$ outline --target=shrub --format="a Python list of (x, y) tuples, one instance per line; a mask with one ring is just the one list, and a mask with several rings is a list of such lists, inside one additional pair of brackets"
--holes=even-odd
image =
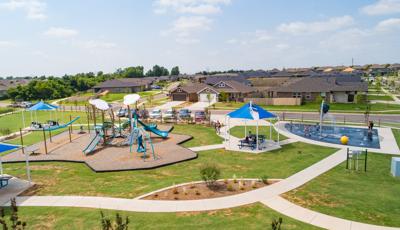
[(129, 218), (127, 217), (126, 216), (125, 221), (123, 220), (122, 215), (121, 217), (119, 213), (116, 213), (116, 216), (115, 221), (113, 221), (109, 218), (105, 217), (103, 212), (102, 211), (100, 212), (101, 216), (101, 221), (102, 229), (105, 230), (128, 230)]
[(228, 182), (228, 179), (224, 179), (224, 184), (228, 184), (229, 180)]
[(221, 173), (219, 168), (215, 165), (206, 165), (201, 168), (200, 173), (202, 180), (208, 185), (206, 186), (211, 186), (215, 184), (215, 183), (219, 178)]
[(230, 191), (234, 191), (235, 190), (231, 184), (228, 184), (227, 186), (227, 190)]
[(257, 188), (257, 185), (255, 180), (252, 180), (251, 183), (252, 188)]
[(264, 184), (268, 184), (268, 176), (264, 175), (260, 177), (260, 181), (264, 183)]
[(8, 226), (5, 219), (5, 212), (3, 208), (0, 208), (0, 226), (2, 226), (2, 229), (7, 229), (10, 227), (12, 228), (10, 229), (25, 229), (27, 225), (26, 222), (24, 222), (19, 219), (18, 212), (18, 208), (16, 204), (15, 198), (11, 199), (11, 212), (9, 220), (11, 221), (11, 225), (12, 226)]
[(233, 176), (233, 182), (236, 183), (237, 183), (237, 178), (235, 173)]
[(281, 230), (281, 226), (283, 221), (281, 217), (279, 217), (278, 220), (276, 220), (274, 219), (271, 224), (272, 230)]

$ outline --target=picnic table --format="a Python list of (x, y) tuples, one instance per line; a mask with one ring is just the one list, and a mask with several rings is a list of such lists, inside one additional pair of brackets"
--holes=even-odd
[[(238, 145), (239, 149), (242, 149), (244, 147), (248, 147), (252, 150), (256, 149), (257, 147), (256, 135), (253, 134), (248, 137), (248, 138), (240, 140)], [(263, 143), (265, 142), (265, 135), (258, 135), (258, 142), (259, 146), (258, 147), (260, 151), (263, 147)]]

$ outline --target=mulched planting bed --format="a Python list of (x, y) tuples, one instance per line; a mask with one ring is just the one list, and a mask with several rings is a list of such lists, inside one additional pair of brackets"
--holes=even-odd
[(236, 181), (230, 180), (221, 181), (215, 182), (215, 184), (211, 186), (207, 186), (207, 184), (203, 182), (184, 185), (171, 188), (152, 194), (143, 198), (143, 199), (148, 200), (194, 200), (203, 199), (214, 198), (233, 195), (238, 194), (260, 188), (278, 182), (278, 180), (269, 180), (265, 183), (261, 181), (257, 180), (238, 180)]

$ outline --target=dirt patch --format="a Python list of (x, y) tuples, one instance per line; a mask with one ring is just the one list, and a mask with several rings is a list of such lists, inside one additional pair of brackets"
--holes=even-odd
[(239, 180), (235, 181), (231, 180), (226, 180), (222, 181), (217, 181), (214, 185), (210, 186), (203, 182), (173, 187), (150, 195), (141, 199), (150, 200), (193, 200), (213, 198), (228, 196), (242, 193), (246, 192), (263, 187), (276, 182), (277, 181), (269, 181), (266, 183), (256, 180)]
[(318, 206), (328, 207), (335, 208), (340, 207), (345, 205), (343, 204), (342, 204), (332, 197), (326, 194), (314, 193), (308, 193), (306, 198), (301, 196), (296, 196), (296, 191), (298, 190), (294, 190), (290, 193), (286, 193), (281, 196), (286, 199), (303, 207), (309, 207), (307, 208)]

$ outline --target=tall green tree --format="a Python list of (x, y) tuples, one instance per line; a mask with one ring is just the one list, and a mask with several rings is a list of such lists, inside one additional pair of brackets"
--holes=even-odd
[(172, 68), (170, 73), (172, 76), (176, 76), (180, 74), (180, 71), (178, 66), (176, 66)]

